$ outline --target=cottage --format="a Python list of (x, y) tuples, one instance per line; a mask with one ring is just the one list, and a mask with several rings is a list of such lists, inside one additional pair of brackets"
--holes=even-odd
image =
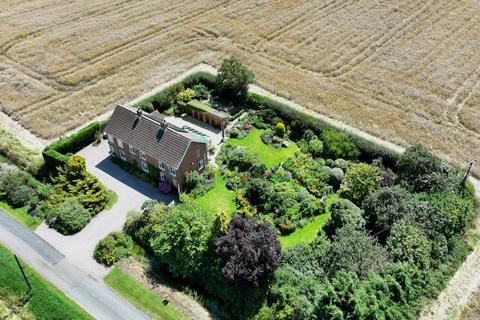
[(162, 115), (156, 111), (150, 114), (132, 108), (118, 105), (115, 109), (105, 128), (112, 156), (116, 157), (134, 164), (143, 171), (149, 172), (151, 166), (159, 169), (159, 180), (171, 183), (179, 192), (183, 190), (183, 185), (185, 181), (185, 174), (189, 171), (195, 170), (202, 171), (207, 163), (208, 159), (208, 140), (202, 137), (167, 123)]

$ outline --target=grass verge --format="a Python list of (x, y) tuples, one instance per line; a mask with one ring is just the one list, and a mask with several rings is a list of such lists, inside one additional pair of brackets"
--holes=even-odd
[(318, 233), (329, 218), (331, 206), (335, 199), (335, 195), (332, 195), (326, 200), (325, 213), (321, 215), (315, 217), (308, 223), (301, 228), (299, 228), (292, 233), (288, 235), (280, 237), (280, 242), (283, 250), (293, 247), (300, 244), (309, 243), (313, 241), (316, 237)]
[(289, 147), (285, 148), (275, 148), (271, 146), (264, 143), (261, 139), (261, 134), (265, 131), (256, 128), (252, 128), (249, 134), (242, 139), (230, 138), (227, 141), (228, 144), (237, 145), (245, 147), (249, 152), (256, 154), (259, 160), (263, 163), (269, 168), (279, 164), (285, 161), (295, 153), (299, 149), (297, 145), (293, 142), (291, 142)]
[(145, 288), (134, 279), (131, 277), (125, 274), (117, 268), (114, 268), (104, 279), (105, 283), (129, 301), (147, 313), (155, 319), (171, 319), (173, 320), (188, 319), (183, 313), (170, 304), (165, 304), (161, 298), (153, 292)]
[(93, 319), (93, 318), (55, 287), (41, 277), (28, 266), (25, 263), (21, 262), (27, 277), (31, 283), (32, 289), (27, 297), (25, 294), (28, 288), (25, 282), (14, 258), (13, 254), (0, 244), (0, 297), (5, 297), (10, 301), (20, 301), (28, 298), (28, 302), (26, 305), (26, 309), (35, 316), (37, 320), (64, 319)]
[(0, 201), (0, 209), (2, 210), (8, 214), (16, 220), (32, 230), (35, 230), (39, 224), (41, 224), (42, 220), (38, 217), (33, 217), (29, 214), (27, 209), (26, 207), (16, 208), (13, 207), (7, 203), (3, 201)]
[(195, 200), (198, 205), (207, 212), (214, 214), (222, 210), (227, 216), (227, 217), (231, 217), (236, 208), (235, 203), (235, 192), (227, 189), (225, 182), (221, 174), (219, 172), (216, 177), (214, 187), (206, 193)]

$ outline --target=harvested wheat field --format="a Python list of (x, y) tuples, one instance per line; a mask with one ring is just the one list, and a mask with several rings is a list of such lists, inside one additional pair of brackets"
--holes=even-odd
[[(389, 1), (359, 0), (296, 1), (292, 0), (263, 1), (163, 0), (2, 0), (0, 6), (0, 109), (42, 138), (56, 137), (111, 109), (117, 103), (127, 101), (202, 62), (217, 66), (228, 55), (237, 55), (255, 72), (258, 85), (321, 113), (398, 144), (405, 145), (421, 141), (443, 158), (463, 167), (468, 159), (479, 157), (480, 143), (480, 1), (422, 0)], [(480, 165), (475, 173), (480, 176)]]

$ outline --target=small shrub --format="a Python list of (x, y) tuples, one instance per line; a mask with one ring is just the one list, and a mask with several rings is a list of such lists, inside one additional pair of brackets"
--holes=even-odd
[(380, 187), (379, 183), (380, 177), (377, 168), (371, 165), (363, 163), (355, 163), (350, 165), (347, 171), (340, 191), (340, 195), (345, 198), (348, 199), (357, 205), (361, 205), (364, 199)]
[(195, 171), (190, 171), (186, 173), (186, 177), (184, 185), (185, 192), (190, 192), (198, 186), (200, 185), (202, 178), (199, 172), (194, 170)]
[(198, 99), (203, 100), (208, 99), (209, 95), (209, 93), (208, 88), (202, 83), (200, 83), (195, 85), (191, 88), (195, 91), (195, 95)]
[(130, 236), (126, 235), (121, 232), (113, 232), (108, 235), (98, 243), (95, 249), (94, 253), (94, 257), (96, 261), (107, 266), (110, 266), (114, 263), (122, 259), (131, 255), (133, 247), (133, 242)]
[(238, 138), (238, 137), (240, 133), (238, 129), (236, 128), (232, 128), (229, 133), (230, 137), (233, 138)]
[(310, 154), (315, 157), (321, 157), (323, 153), (323, 145), (322, 141), (317, 138), (316, 138), (309, 140), (307, 149)]
[(17, 189), (10, 193), (9, 202), (15, 207), (31, 206), (35, 206), (38, 200), (35, 189), (34, 189), (30, 186), (26, 185), (22, 185)]
[(338, 190), (340, 187), (341, 183), (342, 183), (344, 178), (344, 174), (343, 170), (337, 167), (336, 168), (332, 168), (329, 173), (329, 183), (333, 188), (334, 190)]
[(90, 212), (82, 206), (78, 199), (74, 198), (68, 198), (63, 202), (53, 205), (47, 205), (44, 209), (45, 220), (47, 224), (55, 229), (62, 234), (67, 235), (73, 234), (83, 229), (87, 225), (91, 218)]
[(192, 89), (189, 88), (182, 91), (177, 95), (177, 100), (183, 102), (188, 102), (192, 100), (196, 97), (196, 92)]
[(280, 122), (276, 124), (275, 129), (275, 134), (280, 137), (284, 137), (285, 133), (285, 125), (282, 123)]

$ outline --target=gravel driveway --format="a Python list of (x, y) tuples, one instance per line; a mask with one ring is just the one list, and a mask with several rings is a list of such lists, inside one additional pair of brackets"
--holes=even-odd
[(116, 192), (118, 196), (118, 200), (111, 210), (103, 211), (96, 216), (81, 232), (71, 236), (63, 236), (43, 223), (36, 229), (35, 233), (40, 236), (68, 258), (68, 260), (75, 264), (81, 269), (97, 279), (101, 279), (108, 273), (108, 269), (97, 263), (93, 258), (93, 252), (97, 242), (111, 232), (121, 230), (127, 216), (128, 211), (132, 209), (139, 209), (144, 202), (149, 199), (155, 199), (168, 203), (176, 199), (176, 197), (160, 193), (157, 189), (124, 171), (110, 161), (108, 153), (108, 141), (103, 141), (97, 146), (89, 146), (78, 153), (87, 159), (87, 170), (99, 178), (106, 187)]

